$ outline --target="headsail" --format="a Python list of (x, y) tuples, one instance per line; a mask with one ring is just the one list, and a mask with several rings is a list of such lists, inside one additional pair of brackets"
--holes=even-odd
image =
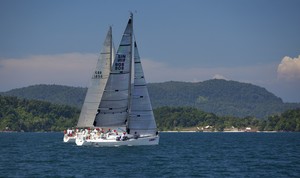
[(152, 108), (150, 99), (147, 88), (143, 70), (140, 59), (136, 42), (134, 44), (134, 83), (132, 92), (131, 107), (131, 112), (129, 121), (129, 125), (130, 133), (134, 133), (136, 132), (140, 134), (149, 134), (154, 135), (156, 132), (156, 124)]
[(94, 72), (93, 73), (90, 85), (87, 92), (84, 103), (82, 107), (81, 111), (77, 125), (77, 127), (92, 127), (95, 120), (95, 116), (96, 116), (99, 104), (101, 100), (103, 94), (104, 88), (106, 85), (108, 78), (110, 72), (113, 54), (114, 53), (113, 49), (112, 32), (112, 28), (110, 27), (105, 40)]
[(100, 127), (120, 127), (125, 126), (128, 118), (129, 111), (129, 107), (131, 76), (132, 54), (132, 32), (133, 30), (132, 15), (128, 22), (117, 52), (115, 58), (109, 77), (108, 81), (105, 88), (102, 99), (99, 106), (99, 112), (96, 117), (95, 126)]

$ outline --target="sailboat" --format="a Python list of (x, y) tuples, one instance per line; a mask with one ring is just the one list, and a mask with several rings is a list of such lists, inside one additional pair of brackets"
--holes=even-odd
[[(98, 107), (103, 94), (104, 87), (106, 86), (107, 81), (111, 68), (112, 63), (114, 56), (114, 49), (112, 37), (112, 27), (110, 27), (108, 31), (102, 48), (94, 71), (92, 75), (91, 82), (86, 95), (84, 103), (82, 107), (78, 122), (76, 127), (83, 128), (89, 128), (94, 127), (95, 116), (97, 113)], [(73, 128), (65, 131), (63, 139), (64, 142), (75, 142), (79, 129), (74, 130)]]
[[(82, 107), (77, 127), (82, 129), (76, 134), (75, 143), (79, 146), (85, 145), (102, 146), (118, 146), (125, 145), (129, 146), (138, 145), (157, 145), (159, 142), (159, 137), (147, 87), (136, 41), (133, 38), (133, 15), (131, 14), (126, 27), (116, 54), (114, 56), (111, 27), (108, 33), (99, 59), (91, 80), (91, 84), (88, 89), (84, 103)], [(134, 74), (134, 80), (132, 85), (131, 79)]]

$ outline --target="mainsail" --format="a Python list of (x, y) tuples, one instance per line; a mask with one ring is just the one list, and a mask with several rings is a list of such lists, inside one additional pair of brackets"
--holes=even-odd
[(129, 121), (129, 125), (130, 133), (134, 133), (136, 132), (139, 134), (147, 135), (148, 134), (154, 135), (156, 132), (156, 124), (151, 104), (150, 99), (147, 88), (143, 70), (140, 59), (136, 42), (134, 44), (134, 82), (132, 91), (131, 104), (131, 112)]
[(132, 32), (133, 30), (132, 15), (131, 15), (123, 35), (118, 49), (115, 58), (113, 65), (110, 72), (108, 80), (106, 84), (104, 92), (98, 109), (98, 113), (94, 125), (98, 127), (125, 127), (128, 119), (129, 112), (130, 94), (131, 76), (132, 54)]
[(110, 27), (105, 40), (94, 72), (93, 73), (90, 86), (89, 86), (85, 99), (84, 103), (82, 107), (81, 111), (77, 125), (77, 127), (93, 127), (94, 122), (97, 112), (99, 104), (103, 95), (104, 88), (106, 85), (111, 68), (112, 59), (114, 54), (113, 48), (112, 33), (112, 28)]

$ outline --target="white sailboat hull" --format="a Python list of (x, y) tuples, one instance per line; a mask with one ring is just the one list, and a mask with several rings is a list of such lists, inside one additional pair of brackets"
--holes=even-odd
[(101, 139), (103, 138), (95, 139), (87, 139), (84, 137), (77, 137), (75, 142), (77, 146), (97, 146), (102, 147), (121, 146), (133, 146), (152, 145), (158, 145), (159, 143), (159, 138), (158, 134), (153, 136), (140, 137), (137, 139), (131, 138), (127, 140), (123, 141), (118, 141), (115, 139)]

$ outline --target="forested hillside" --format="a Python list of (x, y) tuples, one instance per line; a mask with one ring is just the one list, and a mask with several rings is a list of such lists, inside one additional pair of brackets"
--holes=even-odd
[[(153, 107), (154, 108), (165, 106), (172, 106), (176, 107), (183, 106), (188, 106), (197, 108), (206, 112), (214, 113), (219, 116), (231, 116), (240, 117), (253, 116), (259, 118), (265, 118), (270, 115), (281, 113), (288, 109), (300, 108), (300, 104), (283, 103), (281, 99), (268, 91), (264, 88), (250, 84), (223, 80), (210, 80), (196, 83), (184, 82), (175, 82), (153, 83), (148, 84), (149, 93)], [(1, 94), (11, 96), (17, 96), (23, 98), (47, 101), (58, 104), (65, 104), (79, 108), (81, 108), (87, 88), (61, 86), (57, 85), (37, 85), (18, 89), (15, 89)]]
[(74, 123), (77, 123), (78, 117), (80, 112), (77, 108), (63, 105), (52, 104), (48, 102), (38, 101), (33, 100), (19, 99), (15, 97), (0, 96), (0, 130), (26, 131), (61, 131), (67, 128), (67, 127), (74, 126)]
[(211, 113), (207, 113), (197, 109), (189, 107), (163, 107), (157, 108), (154, 112), (158, 127), (161, 130), (181, 130), (185, 128), (197, 127), (201, 128), (203, 127), (210, 126), (210, 130), (215, 131), (224, 131), (224, 129), (236, 128), (237, 129), (245, 129), (247, 126), (255, 130), (264, 131), (300, 131), (300, 109), (288, 110), (281, 114), (270, 116), (266, 119), (259, 119), (252, 117), (239, 118), (235, 117), (219, 117)]
[[(244, 129), (245, 127), (249, 127), (263, 131), (265, 130), (270, 131), (300, 131), (300, 109), (290, 110), (278, 115), (269, 116), (268, 119), (263, 120), (252, 117), (239, 118), (233, 117), (221, 117), (211, 113), (207, 113), (192, 107), (163, 107), (154, 109), (154, 113), (159, 131), (168, 130), (182, 130), (193, 127), (204, 127), (209, 125), (211, 131), (222, 131), (228, 128), (233, 128)], [(61, 131), (67, 128), (76, 126), (79, 115), (79, 109), (72, 107), (48, 103), (49, 102), (37, 101), (33, 100), (19, 99), (15, 97), (0, 96), (0, 131), (4, 130), (23, 131)]]
[(39, 85), (35, 85), (27, 87), (16, 89), (11, 90), (7, 92), (3, 92), (2, 95), (11, 96), (15, 96), (21, 98), (37, 100), (46, 101), (57, 104), (62, 104), (72, 106), (74, 106), (78, 108), (82, 108), (81, 107), (85, 98), (86, 88), (55, 85), (49, 85), (41, 84)]
[(197, 83), (179, 82), (170, 82), (149, 84), (149, 92), (152, 102), (155, 107), (168, 106), (189, 106), (197, 108), (206, 112), (210, 112), (220, 116), (232, 116), (239, 117), (254, 116), (258, 118), (264, 118), (273, 114), (278, 114), (288, 109), (300, 107), (300, 104), (284, 104), (280, 98), (269, 92), (264, 88), (250, 84), (232, 81), (220, 80), (215, 79)]

